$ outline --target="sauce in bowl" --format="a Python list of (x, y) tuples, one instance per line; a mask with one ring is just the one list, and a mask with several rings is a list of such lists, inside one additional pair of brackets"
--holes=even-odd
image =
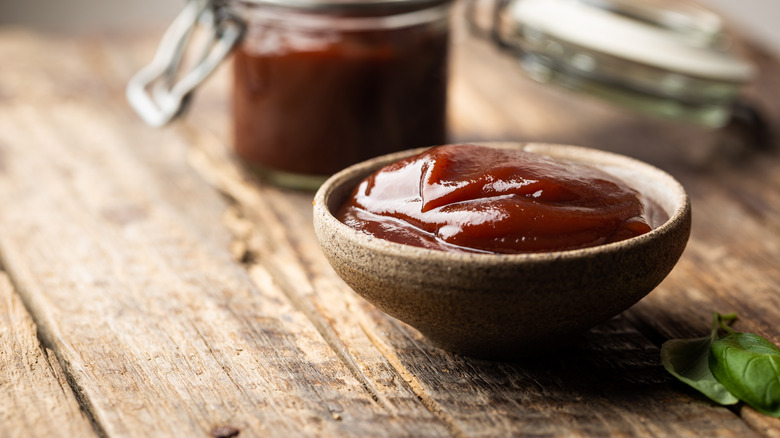
[(335, 216), (351, 227), (378, 238), (409, 245), (445, 251), (509, 254), (558, 251), (585, 248), (628, 239), (651, 231), (654, 223), (664, 223), (666, 214), (655, 205), (641, 198), (640, 194), (620, 179), (604, 171), (584, 164), (560, 160), (516, 149), (505, 149), (471, 145), (448, 145), (434, 148), (383, 167), (361, 182)]

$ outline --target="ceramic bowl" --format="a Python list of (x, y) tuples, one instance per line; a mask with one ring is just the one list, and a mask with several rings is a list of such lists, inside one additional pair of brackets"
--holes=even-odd
[(663, 208), (670, 218), (647, 234), (619, 242), (583, 249), (543, 253), (504, 255), (455, 253), (424, 249), (374, 238), (347, 226), (333, 215), (360, 181), (382, 166), (425, 150), (412, 150), (380, 157), (350, 167), (329, 178), (314, 196), (314, 226), (321, 248), (334, 270), (356, 292), (384, 312), (417, 329), (435, 345), (457, 353), (486, 359), (509, 359), (542, 354), (562, 347), (576, 339), (577, 335), (627, 309), (653, 290), (670, 272), (683, 252), (690, 234), (691, 214), (689, 199), (683, 187), (667, 173), (645, 163), (620, 155), (581, 147), (546, 144), (488, 143), (490, 147), (516, 148), (557, 158), (589, 164), (615, 175)]

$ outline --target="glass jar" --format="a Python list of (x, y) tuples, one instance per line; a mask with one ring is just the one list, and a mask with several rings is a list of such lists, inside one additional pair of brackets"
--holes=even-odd
[(593, 95), (642, 113), (709, 127), (721, 127), (728, 122), (742, 86), (753, 79), (754, 67), (735, 52), (733, 39), (725, 29), (720, 16), (698, 5), (680, 0), (468, 0), (468, 16), (475, 31), (490, 38), (500, 47), (515, 54), (526, 74), (533, 79)]
[[(232, 96), (234, 147), (239, 158), (264, 178), (282, 186), (314, 189), (330, 175), (347, 166), (372, 157), (409, 148), (438, 145), (446, 142), (446, 119), (450, 0), (220, 0), (212, 1), (190, 0), (198, 4), (198, 18), (191, 23), (207, 21), (214, 30), (215, 52), (224, 51), (215, 44), (233, 39), (234, 48)], [(141, 112), (155, 94), (147, 80), (142, 86), (136, 83), (134, 93), (128, 86), (128, 98), (147, 102), (133, 105)], [(206, 54), (203, 62), (217, 56)], [(178, 110), (164, 123), (176, 116)]]

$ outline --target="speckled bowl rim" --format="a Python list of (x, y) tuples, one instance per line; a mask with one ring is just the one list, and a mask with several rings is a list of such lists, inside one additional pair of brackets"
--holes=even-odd
[[(347, 197), (360, 181), (382, 166), (422, 152), (430, 148), (426, 147), (402, 151), (373, 158), (351, 166), (331, 176), (317, 191), (313, 200), (315, 219), (324, 220), (323, 226), (339, 233), (353, 242), (383, 254), (391, 254), (425, 258), (431, 261), (460, 262), (484, 266), (510, 263), (525, 263), (557, 261), (592, 257), (601, 254), (622, 250), (641, 245), (671, 231), (685, 221), (690, 212), (690, 199), (683, 186), (667, 172), (640, 160), (616, 153), (585, 147), (550, 143), (522, 142), (472, 142), (464, 143), (490, 147), (518, 149), (549, 156), (544, 151), (554, 150), (568, 154), (563, 159), (587, 164), (596, 162), (598, 166), (611, 165), (624, 169), (633, 169), (643, 176), (649, 176), (673, 190), (674, 201), (678, 207), (674, 212), (666, 212), (670, 217), (664, 223), (645, 234), (625, 240), (587, 248), (547, 252), (515, 254), (494, 254), (450, 252), (416, 247), (373, 237), (348, 226), (336, 218), (328, 205), (331, 196), (347, 183), (351, 184), (347, 192)], [(561, 158), (560, 154), (551, 156)], [(632, 181), (626, 182), (633, 186)]]

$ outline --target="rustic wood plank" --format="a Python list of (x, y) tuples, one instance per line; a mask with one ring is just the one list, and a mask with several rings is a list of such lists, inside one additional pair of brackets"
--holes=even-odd
[[(318, 250), (311, 230), (302, 224), (310, 222), (310, 195), (283, 193), (273, 188), (259, 186), (237, 172), (235, 166), (218, 164), (222, 160), (230, 161), (217, 142), (205, 143), (202, 138), (193, 154), (196, 165), (213, 182), (235, 198), (247, 217), (265, 225), (253, 233), (263, 234), (262, 245), (248, 238), (246, 249), (259, 253), (256, 264), (277, 263), (278, 275), (300, 284), (311, 278), (312, 291), (298, 297), (329, 321), (329, 326), (359, 362), (368, 349), (354, 347), (367, 336), (401, 378), (407, 382), (420, 398), (457, 436), (499, 436), (537, 434), (555, 436), (575, 435), (600, 436), (613, 434), (635, 436), (652, 434), (674, 436), (753, 436), (752, 430), (733, 413), (693, 398), (671, 387), (672, 380), (660, 366), (657, 348), (622, 319), (596, 328), (572, 349), (570, 354), (512, 364), (484, 362), (452, 355), (432, 347), (414, 330), (379, 312), (356, 295), (335, 276)], [(270, 214), (277, 214), (279, 226), (270, 230), (266, 228), (275, 221), (271, 218), (259, 219)], [(361, 326), (363, 333), (349, 332)], [(198, 152), (215, 154), (207, 158)]]
[(230, 205), (186, 166), (186, 145), (174, 131), (158, 131), (145, 127), (112, 104), (121, 100), (121, 94), (111, 94), (125, 78), (99, 76), (107, 59), (101, 55), (107, 48), (77, 40), (64, 41), (53, 54), (49, 49), (55, 40), (18, 32), (0, 36), (0, 55), (12, 69), (0, 69), (0, 162), (0, 198), (6, 207), (0, 210), (0, 252), (4, 264), (28, 304), (43, 337), (58, 356), (102, 436), (188, 436), (223, 435), (236, 429), (243, 436), (344, 436), (447, 435), (447, 429), (418, 402), (401, 418), (390, 406), (377, 402), (299, 308), (295, 308), (271, 273), (259, 267), (252, 271), (253, 283), (228, 250), (233, 240), (222, 221)]
[[(238, 221), (228, 226), (242, 241), (235, 249), (237, 258), (243, 259), (254, 281), (263, 282), (256, 274), (258, 270), (271, 272), (293, 302), (307, 315), (345, 363), (349, 364), (381, 405), (389, 406), (398, 418), (407, 418), (419, 407), (420, 395), (386, 358), (356, 319), (356, 303), (360, 300), (340, 280), (325, 261), (315, 241), (311, 226), (311, 194), (285, 191), (261, 185), (233, 161), (220, 141), (201, 132), (197, 134), (185, 127), (196, 147), (191, 151), (191, 162), (208, 180), (236, 202)], [(449, 416), (435, 409), (423, 399), (432, 416), (438, 418), (453, 436), (463, 436), (462, 430), (452, 422)]]
[[(161, 424), (156, 431), (165, 434), (209, 431), (208, 426), (238, 425), (243, 433), (292, 430), (290, 424), (258, 424), (280, 412), (295, 418), (319, 418), (317, 425), (305, 425), (300, 433), (367, 433), (369, 418), (377, 425), (372, 434), (417, 433), (468, 435), (544, 434), (557, 435), (693, 435), (751, 436), (746, 424), (726, 409), (714, 407), (672, 383), (658, 365), (656, 340), (697, 333), (708, 318), (708, 307), (737, 303), (753, 316), (747, 326), (775, 339), (775, 309), (760, 313), (761, 304), (746, 304), (742, 295), (771, 300), (778, 282), (765, 256), (776, 256), (777, 239), (760, 239), (776, 231), (776, 188), (776, 158), (769, 157), (763, 168), (749, 160), (742, 171), (716, 156), (721, 149), (709, 142), (718, 134), (646, 120), (536, 85), (518, 76), (510, 60), (482, 49), (479, 42), (465, 40), (457, 49), (453, 90), (454, 140), (539, 140), (586, 144), (637, 156), (674, 172), (694, 194), (694, 208), (707, 216), (694, 223), (694, 236), (681, 264), (659, 289), (625, 316), (589, 333), (573, 347), (573, 359), (558, 357), (520, 364), (483, 363), (433, 350), (416, 332), (372, 309), (337, 280), (319, 254), (309, 228), (309, 196), (262, 186), (235, 174), (235, 166), (220, 152), (202, 157), (202, 148), (225, 147), (227, 115), (225, 78), (216, 77), (202, 94), (184, 132), (197, 145), (192, 157), (200, 172), (236, 202), (230, 207), (179, 163), (183, 160), (182, 134), (176, 130), (151, 131), (131, 122), (127, 111), (116, 117), (101, 113), (99, 104), (121, 100), (121, 72), (136, 69), (115, 47), (65, 42), (58, 46), (64, 53), (53, 58), (40, 39), (26, 46), (14, 38), (15, 47), (5, 46), (3, 53), (33, 53), (21, 61), (52, 67), (0, 71), (0, 105), (7, 109), (0, 116), (29, 136), (35, 121), (42, 125), (32, 144), (58, 160), (56, 166), (34, 163), (32, 155), (2, 137), (0, 162), (19, 179), (17, 156), (25, 157), (24, 168), (36, 175), (54, 169), (65, 186), (31, 201), (22, 198), (40, 192), (31, 179), (21, 187), (0, 189), (1, 198), (46, 212), (61, 210), (83, 223), (76, 229), (58, 225), (68, 235), (55, 238), (72, 246), (66, 253), (93, 265), (98, 261), (84, 254), (98, 248), (108, 260), (99, 265), (113, 275), (95, 275), (84, 268), (70, 274), (68, 288), (45, 276), (57, 273), (20, 262), (12, 272), (30, 287), (24, 291), (50, 336), (79, 324), (67, 311), (97, 316), (119, 346), (136, 343), (128, 333), (153, 331), (101, 315), (101, 308), (133, 315), (136, 324), (149, 325), (149, 315), (163, 322), (155, 337), (170, 336), (169, 346), (182, 345), (196, 357), (164, 353), (156, 359), (177, 365), (167, 368), (137, 365), (135, 351), (100, 361), (126, 367), (110, 388), (141, 382), (129, 398), (134, 399), (162, 374), (179, 381), (156, 394), (178, 398), (184, 385), (197, 382), (186, 392), (191, 399), (212, 395), (219, 402), (189, 401), (173, 412), (175, 421), (200, 424), (180, 431)], [(96, 381), (108, 380), (62, 339), (57, 348), (76, 360), (65, 368), (75, 376), (110, 435), (154, 428), (147, 419), (121, 418), (134, 405), (122, 402), (110, 406)], [(269, 365), (260, 348), (277, 348), (282, 337), (284, 355), (271, 365), (293, 386), (282, 401), (266, 399), (267, 392), (256, 387), (252, 365)], [(343, 391), (362, 393), (336, 409), (321, 400), (334, 400), (338, 391), (327, 385), (329, 398), (316, 395), (286, 370), (305, 365), (308, 384), (321, 378), (307, 367), (326, 362), (325, 380), (348, 382)], [(123, 272), (138, 263), (102, 244), (101, 237), (119, 240), (163, 268), (198, 270), (185, 279), (146, 270)], [(87, 117), (108, 127), (102, 130), (91, 127), (66, 146), (77, 149), (71, 158), (51, 135), (72, 132), (66, 127), (83, 126)], [(65, 248), (52, 248), (44, 235), (26, 251), (47, 260), (64, 258)], [(133, 276), (159, 280), (177, 289), (166, 299)], [(68, 307), (65, 293), (73, 287), (98, 304)], [(742, 414), (760, 435), (773, 435), (777, 425)], [(46, 104), (63, 89), (71, 102), (43, 112), (33, 104)], [(95, 138), (125, 145), (102, 155), (99, 146), (80, 144)], [(754, 243), (740, 249), (733, 233), (741, 220), (750, 222), (743, 240)], [(11, 243), (0, 234), (0, 252), (24, 253), (21, 239)], [(250, 280), (228, 280), (225, 288), (220, 273), (230, 267), (230, 278), (247, 268)], [(32, 236), (49, 225), (40, 218), (36, 227), (22, 227), (14, 233)], [(83, 205), (70, 205), (74, 193), (101, 195)], [(101, 82), (84, 73), (84, 61), (107, 75)], [(172, 240), (188, 250), (148, 250)], [(91, 287), (124, 300), (113, 304), (98, 293), (84, 294)], [(12, 86), (28, 81), (43, 86), (20, 93)], [(2, 211), (0, 217), (24, 223), (25, 215)], [(225, 249), (231, 246), (245, 266), (236, 266)], [(127, 185), (92, 188), (116, 177)], [(134, 193), (128, 205), (107, 203), (109, 197), (121, 199)], [(205, 344), (193, 346), (205, 319)], [(127, 181), (154, 182), (141, 191)], [(292, 407), (293, 396), (301, 396), (303, 407)], [(229, 409), (216, 404), (239, 397)], [(88, 331), (83, 327), (67, 336), (79, 337)], [(150, 213), (158, 228), (144, 225)], [(198, 381), (191, 369), (207, 371)], [(759, 295), (751, 295), (750, 286), (760, 285)], [(304, 365), (288, 356), (305, 355)], [(746, 259), (733, 262), (724, 252)], [(215, 370), (221, 364), (231, 364), (231, 370)], [(238, 343), (227, 334), (244, 334)], [(303, 339), (289, 340), (300, 329)], [(766, 155), (750, 154), (758, 163)], [(74, 163), (89, 156), (92, 163)], [(112, 281), (116, 270), (123, 282)], [(274, 379), (260, 371), (261, 379)]]
[(0, 271), (0, 436), (8, 438), (65, 436), (96, 437), (88, 419), (84, 416), (60, 366), (52, 351), (42, 346), (38, 339), (36, 326), (4, 272)]

